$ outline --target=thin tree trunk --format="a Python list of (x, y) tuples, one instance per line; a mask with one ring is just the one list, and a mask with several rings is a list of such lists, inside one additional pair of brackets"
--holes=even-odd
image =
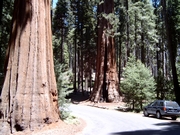
[(0, 25), (2, 25), (2, 17), (3, 5), (3, 0), (1, 0), (0, 3)]
[(92, 70), (90, 68), (89, 73), (89, 77), (90, 77), (89, 81), (90, 93), (91, 95), (92, 83)]
[[(78, 70), (78, 91), (80, 90), (81, 78), (81, 74), (80, 76), (81, 73), (80, 68), (81, 70), (80, 65), (80, 50), (81, 49), (77, 48), (77, 56)], [(78, 35), (79, 35), (79, 34), (78, 33)], [(78, 45), (79, 47), (79, 44)]]
[(77, 78), (77, 74), (76, 76), (77, 72), (77, 67), (76, 69), (77, 65), (77, 60), (76, 62), (77, 58), (77, 38), (76, 40), (77, 36), (77, 33), (75, 29), (74, 43), (74, 53), (75, 57), (74, 60), (74, 92), (76, 95), (77, 91), (77, 84), (76, 86)]
[[(158, 100), (160, 96), (159, 97), (160, 89), (160, 78), (159, 80), (160, 76), (159, 77), (160, 66), (159, 53), (160, 53), (159, 50), (157, 51), (156, 52), (157, 68), (156, 74), (157, 82), (157, 87), (156, 90), (157, 88), (156, 92), (157, 98)], [(156, 47), (158, 48), (159, 44), (160, 43), (156, 43)]]
[(83, 57), (82, 46), (81, 49), (81, 62), (80, 66), (81, 64), (80, 70), (81, 74), (80, 72), (81, 76), (81, 85), (82, 93), (84, 96), (84, 88), (83, 84), (84, 86), (83, 78), (84, 74), (83, 69), (84, 71), (83, 64)]
[[(8, 62), (6, 70), (6, 75), (4, 84), (2, 92), (2, 101), (0, 105), (1, 113), (2, 113), (0, 127), (2, 134), (6, 134), (13, 133), (17, 131), (21, 131), (29, 129), (32, 130), (39, 128), (47, 124), (55, 122), (59, 120), (58, 97), (56, 82), (55, 78), (53, 58), (51, 31), (50, 0), (45, 1), (37, 0), (31, 0), (27, 1), (21, 0), (15, 0), (13, 19), (13, 27), (10, 38), (7, 58)], [(6, 127), (2, 126), (6, 125)]]
[(119, 49), (118, 47), (119, 51), (119, 74), (118, 72), (119, 83), (120, 85), (121, 77), (121, 72), (122, 66), (121, 62), (122, 58), (122, 42), (120, 38), (119, 39), (120, 43), (119, 44)]
[(80, 44), (81, 45), (80, 48), (80, 53), (81, 57), (79, 58), (81, 58), (80, 62), (81, 68), (80, 66), (81, 78), (81, 86), (83, 97), (84, 95), (84, 84), (83, 80), (84, 74), (84, 58), (83, 54), (84, 56), (83, 52), (84, 48), (83, 41), (84, 37), (83, 39), (83, 30), (84, 24), (82, 15), (83, 17), (84, 15), (84, 13), (82, 9), (81, 10), (82, 12), (80, 18), (79, 19), (81, 20), (81, 24), (80, 35), (81, 35)]
[(144, 20), (141, 20), (141, 30), (142, 28), (141, 37), (141, 61), (143, 64), (147, 64), (145, 62), (145, 53), (144, 40), (143, 26), (143, 22), (142, 21)]
[(135, 10), (135, 19), (134, 17), (135, 21), (135, 25), (134, 23), (135, 27), (134, 28), (135, 34), (134, 41), (136, 46), (135, 46), (134, 50), (135, 48), (134, 53), (135, 51), (136, 61), (138, 58), (138, 50), (137, 37), (137, 12)]
[(127, 37), (126, 42), (127, 56), (127, 60), (125, 61), (128, 61), (128, 57), (130, 57), (130, 46), (129, 42), (130, 44), (129, 31), (129, 12), (128, 14), (129, 10), (128, 12), (129, 8), (129, 0), (126, 0), (126, 7), (127, 17), (126, 30)]
[[(2, 63), (3, 63), (2, 60), (2, 46), (0, 44), (0, 67), (1, 65), (0, 70), (1, 74), (2, 72), (1, 70), (3, 66)], [(1, 37), (0, 38), (0, 42), (2, 42)], [(1, 30), (1, 25), (0, 27), (0, 32)]]
[(60, 50), (61, 51), (60, 54), (60, 63), (61, 63), (65, 62), (62, 60), (64, 60), (63, 56), (64, 50), (63, 51), (64, 47), (63, 48), (64, 40), (64, 26), (62, 26), (61, 31), (61, 37)]

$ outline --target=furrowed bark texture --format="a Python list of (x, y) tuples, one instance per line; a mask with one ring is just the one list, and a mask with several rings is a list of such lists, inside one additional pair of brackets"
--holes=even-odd
[[(112, 26), (109, 21), (103, 17), (100, 19), (99, 17), (98, 22), (98, 32), (97, 51), (97, 59), (95, 83), (93, 91), (90, 97), (90, 99), (91, 101), (98, 102), (102, 100), (104, 101), (111, 102), (118, 102), (120, 98), (119, 82), (116, 67), (115, 53), (114, 40), (113, 33), (110, 34), (112, 35), (108, 35), (107, 32), (108, 29), (112, 29)], [(99, 14), (103, 13), (107, 14), (115, 12), (114, 11), (114, 4), (113, 0), (104, 0), (104, 3), (98, 5), (98, 12)]]
[(13, 26), (9, 44), (7, 59), (7, 68), (5, 80), (1, 96), (2, 97), (0, 105), (1, 117), (1, 129), (8, 134), (9, 132), (13, 133), (17, 131), (22, 131), (28, 129), (33, 130), (35, 129), (59, 120), (58, 100), (58, 96), (56, 83), (54, 71), (53, 54), (52, 48), (51, 29), (50, 6), (50, 0), (15, 0), (13, 19)]
[(167, 8), (166, 5), (167, 4), (166, 0), (162, 0), (161, 3), (162, 1), (163, 12), (165, 20), (165, 24), (166, 30), (167, 40), (169, 53), (169, 57), (171, 64), (173, 79), (174, 91), (177, 103), (180, 105), (180, 89), (178, 79), (177, 73), (176, 62), (176, 52), (174, 51), (176, 47), (177, 48), (173, 42), (173, 35), (172, 28), (170, 26), (171, 23), (169, 19), (170, 17), (167, 10), (165, 9)]

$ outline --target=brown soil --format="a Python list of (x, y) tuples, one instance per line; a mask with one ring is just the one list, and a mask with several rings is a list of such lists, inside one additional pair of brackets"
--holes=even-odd
[[(59, 122), (48, 125), (43, 128), (39, 130), (34, 131), (18, 132), (11, 135), (25, 135), (23, 134), (30, 135), (82, 135), (82, 132), (85, 127), (86, 127), (86, 123), (83, 119), (77, 118), (78, 122), (77, 122), (74, 124), (68, 124), (60, 120)], [(123, 106), (123, 105), (122, 101), (121, 103), (96, 103), (96, 104), (89, 101), (88, 100), (88, 94), (81, 95), (83, 94), (81, 93), (76, 93), (78, 94), (74, 94), (70, 95), (70, 99), (73, 104), (85, 105), (90, 106), (96, 107), (104, 109), (112, 109), (120, 107), (118, 106)]]
[(88, 100), (89, 99), (89, 95), (86, 93), (84, 93), (84, 95), (80, 92), (76, 93), (78, 94), (74, 94), (70, 95), (71, 102), (74, 104), (86, 105), (89, 106), (96, 107), (104, 109), (113, 109), (123, 106), (125, 106), (125, 103), (124, 102), (112, 103), (101, 102), (99, 103), (95, 103)]
[(81, 135), (82, 130), (85, 128), (86, 124), (86, 122), (82, 119), (78, 118), (78, 122), (77, 122), (74, 124), (69, 124), (64, 122), (60, 120), (56, 123), (51, 124), (46, 126), (39, 130), (36, 130), (32, 132), (32, 131), (21, 132), (17, 132), (11, 135), (26, 135), (24, 134), (29, 135)]

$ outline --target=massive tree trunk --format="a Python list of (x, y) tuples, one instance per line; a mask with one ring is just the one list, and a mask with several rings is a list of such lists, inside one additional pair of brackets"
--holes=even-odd
[(55, 122), (59, 120), (58, 100), (58, 96), (56, 82), (55, 78), (54, 69), (51, 33), (50, 0), (43, 1), (39, 0), (15, 0), (13, 19), (13, 26), (10, 38), (7, 59), (6, 75), (5, 80), (2, 91), (1, 97), (2, 97), (0, 105), (1, 118), (0, 133), (6, 134), (13, 133), (17, 131), (29, 130), (33, 130), (41, 127), (47, 124)]
[[(98, 102), (103, 99), (104, 100), (110, 102), (115, 102), (119, 101), (120, 97), (119, 85), (119, 81), (117, 72), (116, 67), (115, 53), (114, 40), (113, 33), (110, 34), (112, 35), (107, 34), (107, 31), (112, 29), (112, 25), (110, 24), (109, 20), (101, 16), (103, 18), (99, 18), (98, 21), (98, 34), (97, 49), (98, 47), (97, 53), (97, 57), (96, 74), (94, 88), (92, 93), (90, 97), (90, 100), (94, 102)], [(114, 1), (112, 0), (104, 0), (104, 2), (98, 5), (98, 13), (101, 14), (107, 14), (107, 15), (114, 12)]]
[(163, 13), (165, 21), (166, 32), (167, 38), (168, 48), (169, 52), (169, 56), (171, 64), (173, 79), (174, 90), (175, 94), (176, 100), (180, 106), (180, 89), (178, 79), (176, 65), (176, 52), (177, 54), (176, 50), (177, 51), (176, 49), (177, 47), (173, 41), (173, 35), (174, 35), (176, 34), (172, 32), (174, 31), (172, 30), (174, 26), (170, 25), (172, 24), (170, 18), (169, 14), (166, 12), (168, 12), (166, 8), (166, 0), (162, 0)]

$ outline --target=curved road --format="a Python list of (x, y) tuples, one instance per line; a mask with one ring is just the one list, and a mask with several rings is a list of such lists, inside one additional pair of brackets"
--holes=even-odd
[(70, 109), (75, 116), (80, 117), (86, 121), (87, 125), (87, 126), (83, 131), (82, 135), (180, 135), (180, 122), (179, 120), (173, 121), (170, 119), (165, 119), (165, 118), (160, 120), (152, 117), (145, 117), (141, 114), (128, 113), (110, 110), (101, 109), (93, 107), (88, 106), (76, 105), (70, 105), (69, 109)]

